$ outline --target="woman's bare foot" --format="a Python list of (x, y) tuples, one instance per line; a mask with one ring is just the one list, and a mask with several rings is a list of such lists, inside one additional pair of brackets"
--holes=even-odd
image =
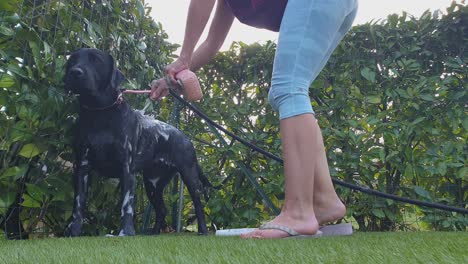
[(316, 218), (319, 224), (320, 225), (324, 225), (328, 223), (337, 221), (343, 218), (346, 214), (346, 208), (344, 204), (338, 199), (332, 202), (320, 203), (314, 201), (314, 210)]
[[(345, 216), (346, 212), (346, 208), (342, 202), (338, 199), (332, 203), (327, 203), (329, 207), (323, 203), (314, 205), (315, 217), (304, 218), (300, 219), (293, 219), (289, 216), (279, 215), (269, 223), (288, 227), (301, 234), (308, 235), (316, 234), (319, 225), (322, 225), (339, 220)], [(290, 236), (285, 232), (274, 229), (270, 229), (262, 230), (258, 229), (249, 233), (241, 235), (241, 238), (263, 238), (267, 239), (276, 238), (282, 238)]]

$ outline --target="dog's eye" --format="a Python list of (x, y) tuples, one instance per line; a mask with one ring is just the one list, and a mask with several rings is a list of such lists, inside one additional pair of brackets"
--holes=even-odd
[(67, 67), (71, 67), (72, 65), (76, 64), (77, 60), (75, 57), (71, 57), (68, 61), (67, 63)]

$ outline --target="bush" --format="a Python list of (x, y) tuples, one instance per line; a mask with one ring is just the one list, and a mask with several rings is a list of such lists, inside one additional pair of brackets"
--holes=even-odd
[[(143, 6), (142, 1), (59, 1), (51, 0), (45, 1), (11, 0), (0, 3), (0, 136), (1, 140), (0, 151), (0, 222), (4, 222), (6, 230), (16, 234), (20, 229), (17, 219), (21, 219), (28, 234), (39, 229), (60, 236), (71, 213), (73, 197), (71, 170), (72, 157), (70, 148), (71, 128), (76, 117), (76, 103), (63, 89), (63, 70), (67, 56), (73, 51), (82, 47), (92, 47), (107, 50), (114, 56), (120, 69), (128, 79), (126, 89), (145, 87), (152, 79), (161, 74), (160, 67), (170, 62), (170, 56), (176, 47), (166, 41), (167, 35), (160, 24), (154, 22), (149, 16), (150, 8)], [(113, 211), (119, 200), (115, 190), (118, 180), (95, 178), (91, 190), (88, 219), (97, 230), (87, 230), (88, 235), (98, 232), (109, 232), (119, 221)], [(131, 97), (132, 105), (139, 107), (145, 102), (141, 97)], [(6, 222), (4, 216), (10, 216)]]

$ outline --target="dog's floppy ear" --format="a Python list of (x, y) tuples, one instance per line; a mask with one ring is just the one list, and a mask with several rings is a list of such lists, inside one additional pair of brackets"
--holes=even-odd
[(109, 54), (110, 57), (112, 62), (112, 73), (110, 81), (110, 84), (112, 88), (118, 88), (121, 83), (125, 80), (125, 78), (121, 71), (118, 69), (117, 68), (114, 58)]
[(116, 88), (118, 88), (120, 85), (125, 79), (124, 75), (121, 72), (121, 71), (115, 68), (114, 68), (111, 79), (111, 87)]

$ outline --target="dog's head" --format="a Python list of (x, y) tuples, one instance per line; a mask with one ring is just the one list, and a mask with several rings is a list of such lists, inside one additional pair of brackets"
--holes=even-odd
[(116, 67), (113, 57), (109, 54), (101, 50), (86, 48), (82, 48), (72, 53), (67, 61), (65, 71), (65, 86), (67, 90), (86, 98), (94, 98), (98, 101), (103, 101), (104, 97), (109, 96), (114, 97), (119, 91), (119, 85), (123, 82), (124, 78), (122, 74)]

